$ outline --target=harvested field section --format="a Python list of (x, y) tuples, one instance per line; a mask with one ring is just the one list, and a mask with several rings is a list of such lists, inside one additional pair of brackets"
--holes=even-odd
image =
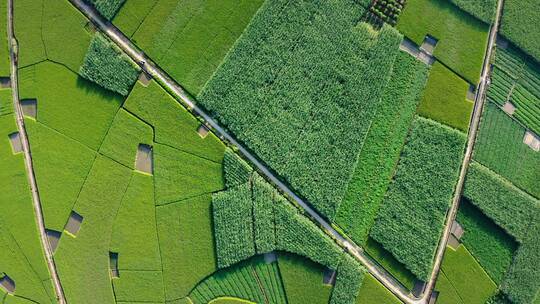
[(214, 72), (263, 2), (262, 0), (224, 0), (218, 1), (204, 0), (200, 1), (180, 0), (161, 0), (156, 2), (154, 6), (133, 36), (133, 40), (140, 47), (189, 92), (194, 95), (198, 94), (204, 85)]
[(338, 210), (335, 222), (358, 244), (364, 244), (368, 238), (369, 230), (373, 224), (379, 207), (383, 199), (399, 157), (402, 148), (427, 78), (429, 68), (404, 52), (400, 52), (397, 58), (387, 86), (384, 90), (379, 108), (365, 140), (360, 155), (343, 201)]
[(222, 162), (225, 145), (213, 134), (209, 134), (205, 138), (201, 138), (197, 132), (200, 122), (194, 117), (161, 87), (155, 81), (151, 81), (147, 88), (137, 82), (127, 99), (124, 106), (127, 110), (154, 127), (155, 136), (155, 142), (161, 144), (169, 146), (191, 154), (196, 155), (215, 162)]
[(466, 99), (469, 84), (440, 63), (435, 63), (431, 69), (426, 88), (423, 94), (422, 100), (418, 108), (418, 113), (423, 116), (437, 121), (467, 133), (470, 119), (473, 107), (473, 102)]
[(488, 25), (458, 8), (447, 0), (410, 0), (406, 5), (399, 19), (397, 29), (420, 46), (427, 34), (439, 39), (434, 52), (434, 56), (471, 83), (476, 84), (479, 79), (488, 36)]
[(157, 223), (163, 269), (163, 275), (165, 291), (165, 299), (169, 301), (187, 296), (197, 283), (217, 270), (212, 222), (211, 195), (204, 195), (173, 204), (157, 207)]
[(68, 301), (76, 303), (98, 303), (102, 304), (115, 303), (113, 292), (110, 280), (109, 265), (109, 246), (114, 220), (122, 199), (130, 180), (132, 174), (130, 170), (104, 157), (98, 156), (75, 204), (74, 210), (85, 218), (76, 238), (64, 237), (55, 254), (55, 259), (60, 278)]
[(474, 152), (474, 159), (507, 179), (525, 191), (536, 197), (540, 197), (540, 161), (540, 153), (536, 152), (522, 142), (525, 132), (524, 128), (501, 110), (493, 103), (487, 103), (485, 107)]
[(279, 0), (265, 2), (233, 49), (198, 97), (201, 104), (223, 125), (289, 184), (299, 194), (312, 204), (319, 213), (330, 219), (334, 218), (336, 210), (343, 198), (365, 136), (374, 116), (383, 89), (389, 77), (391, 67), (397, 54), (401, 36), (392, 28), (386, 26), (376, 33), (368, 24), (362, 23), (355, 27), (364, 10), (356, 1), (343, 0), (325, 1), (316, 3)]
[(384, 201), (375, 224), (370, 233), (372, 237), (391, 253), (420, 279), (426, 281), (432, 267), (433, 259), (444, 224), (445, 216), (451, 202), (461, 163), (466, 138), (462, 133), (444, 126), (433, 121), (418, 117), (413, 123), (412, 128), (400, 159), (395, 176)]

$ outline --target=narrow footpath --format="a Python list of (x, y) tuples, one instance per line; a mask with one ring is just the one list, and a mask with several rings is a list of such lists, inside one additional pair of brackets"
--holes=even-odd
[(40, 236), (40, 240), (43, 248), (48, 269), (52, 280), (57, 302), (60, 304), (66, 304), (64, 293), (60, 282), (56, 267), (46, 234), (40, 198), (34, 173), (30, 147), (24, 123), (24, 118), (21, 106), (19, 101), (18, 86), (18, 70), (17, 66), (18, 46), (15, 38), (13, 24), (13, 0), (7, 0), (8, 4), (7, 21), (10, 59), (12, 96), (17, 125), (25, 159), (25, 166), (31, 190), (35, 216)]
[(237, 147), (242, 155), (250, 161), (264, 176), (296, 202), (315, 221), (345, 249), (361, 262), (368, 271), (389, 290), (405, 303), (410, 304), (428, 304), (437, 276), (451, 228), (457, 210), (465, 176), (472, 153), (485, 96), (486, 82), (492, 50), (497, 33), (502, 5), (502, 0), (499, 0), (495, 22), (490, 29), (488, 48), (485, 57), (481, 80), (476, 98), (474, 110), (469, 130), (467, 149), (464, 159), (452, 206), (447, 215), (446, 226), (437, 251), (434, 270), (424, 292), (420, 298), (415, 298), (391, 275), (370, 258), (362, 249), (335, 230), (332, 226), (278, 178), (248, 150), (243, 146), (211, 117), (200, 108), (196, 104), (184, 90), (157, 65), (153, 62), (140, 50), (119, 30), (110, 22), (104, 18), (92, 7), (81, 0), (69, 0), (77, 8), (102, 32), (136, 62), (141, 66), (143, 70), (176, 95), (183, 106), (192, 109), (195, 114), (203, 118), (215, 131), (216, 135), (226, 140), (232, 145)]

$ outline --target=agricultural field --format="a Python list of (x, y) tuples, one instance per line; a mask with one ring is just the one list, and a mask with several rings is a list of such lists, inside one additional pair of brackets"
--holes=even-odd
[(523, 21), (535, 19), (535, 2), (505, 0), (499, 35), (487, 37), (495, 20), (496, 0), (5, 0), (0, 6), (0, 141), (0, 304), (30, 303), (151, 304), (370, 304), (427, 303), (432, 295), (441, 304), (540, 304), (540, 271), (532, 266), (540, 263), (540, 177), (539, 172), (540, 78), (533, 22), (516, 23), (518, 9), (527, 9)]
[(501, 33), (506, 37), (531, 56), (538, 62), (540, 62), (540, 34), (537, 23), (540, 17), (540, 12), (538, 2), (534, 0), (509, 0), (504, 2), (504, 6), (501, 23)]

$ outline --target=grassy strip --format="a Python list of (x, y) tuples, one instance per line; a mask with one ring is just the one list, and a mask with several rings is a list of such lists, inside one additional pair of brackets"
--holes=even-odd
[(110, 20), (115, 16), (117, 12), (122, 6), (126, 0), (89, 0), (90, 3), (92, 3), (99, 13), (106, 18)]
[(365, 277), (362, 283), (356, 303), (359, 304), (382, 304), (380, 303), (389, 304), (401, 304), (402, 302), (397, 298), (370, 274), (365, 276)]
[(441, 267), (441, 273), (444, 274), (445, 279), (441, 282), (438, 280), (435, 287), (440, 293), (437, 303), (445, 304), (456, 303), (456, 294), (459, 299), (459, 303), (485, 303), (490, 297), (494, 295), (497, 289), (497, 285), (493, 282), (482, 268), (465, 247), (461, 245), (455, 250), (451, 248), (447, 248), (445, 254)]
[(63, 285), (66, 297), (69, 302), (80, 303), (87, 302), (89, 298), (95, 303), (115, 303), (109, 271), (109, 244), (115, 216), (120, 206), (121, 201), (132, 174), (130, 170), (104, 157), (99, 156), (96, 160), (73, 209), (84, 218), (76, 238), (64, 233), (55, 254), (55, 259), (60, 278)]
[(280, 254), (278, 261), (283, 284), (287, 298), (287, 303), (292, 304), (298, 304), (309, 303), (318, 304), (329, 303), (332, 291), (332, 286), (323, 285), (323, 274), (324, 268), (317, 264), (307, 259), (291, 254)]
[(124, 105), (126, 109), (154, 127), (155, 137), (155, 142), (170, 146), (189, 153), (217, 162), (222, 162), (225, 148), (224, 144), (211, 132), (205, 138), (201, 138), (197, 132), (200, 122), (194, 117), (159, 85), (155, 81), (151, 81), (147, 88), (138, 82), (130, 94)]
[(79, 70), (79, 74), (83, 77), (109, 90), (120, 94), (126, 96), (137, 79), (141, 69), (126, 55), (122, 52), (120, 48), (100, 33), (96, 33), (89, 47), (83, 63)]
[(432, 66), (425, 91), (418, 109), (418, 113), (423, 116), (440, 122), (460, 130), (466, 133), (468, 131), (469, 123), (474, 103), (466, 99), (466, 97), (469, 86), (465, 81), (441, 64), (437, 62)]
[(535, 24), (540, 18), (540, 11), (538, 8), (538, 2), (535, 0), (509, 0), (504, 3), (501, 25), (501, 33), (513, 42), (540, 62), (540, 32)]
[(439, 40), (434, 52), (436, 57), (471, 83), (476, 84), (479, 79), (488, 37), (488, 25), (463, 11), (446, 0), (414, 0), (408, 2), (399, 19), (397, 27), (403, 34), (413, 40), (416, 44), (421, 45), (426, 35), (428, 34)]
[(133, 37), (135, 42), (175, 79), (193, 95), (197, 95), (241, 34), (263, 2), (262, 0), (230, 0), (212, 1), (208, 0), (190, 1), (169, 1), (165, 0), (157, 2)]
[(463, 10), (483, 21), (488, 24), (491, 24), (493, 21), (495, 16), (497, 5), (497, 0), (449, 0)]
[(459, 211), (457, 217), (457, 221), (461, 224), (465, 231), (461, 239), (462, 243), (466, 246), (484, 269), (497, 284), (500, 284), (508, 268), (511, 264), (513, 255), (517, 247), (517, 243), (503, 230), (483, 214), (475, 207), (467, 201), (463, 200), (460, 205)]
[(420, 94), (426, 82), (428, 71), (428, 67), (406, 53), (400, 52), (397, 58), (388, 83), (384, 91), (377, 114), (364, 142), (356, 168), (349, 184), (345, 197), (338, 210), (335, 222), (358, 244), (364, 244), (368, 237), (369, 231), (375, 220), (376, 214), (389, 184), (398, 159), (400, 151), (405, 141), (406, 135), (420, 99)]
[(1, 116), (13, 113), (13, 109), (12, 92), (10, 88), (6, 89), (0, 89), (0, 116)]
[(147, 0), (145, 1), (126, 1), (114, 17), (113, 22), (116, 27), (120, 29), (123, 33), (129, 37), (131, 37), (139, 27), (146, 17), (152, 10), (154, 6), (159, 0)]
[(156, 212), (161, 255), (163, 264), (163, 277), (165, 289), (165, 300), (170, 301), (187, 296), (197, 283), (217, 270), (217, 260), (215, 254), (215, 242), (213, 234), (211, 195), (204, 195), (177, 203), (164, 206), (158, 206)]
[(135, 164), (136, 156), (139, 144), (145, 144), (151, 146), (153, 142), (153, 131), (151, 127), (138, 119), (123, 109), (120, 109), (117, 113), (102, 144), (99, 149), (99, 152), (108, 157), (128, 167), (133, 169)]
[(114, 292), (117, 303), (127, 302), (132, 303), (139, 303), (143, 302), (150, 303), (164, 303), (164, 294), (162, 272), (160, 271), (121, 271), (120, 277), (112, 279), (112, 283), (114, 288)]
[(525, 129), (513, 120), (493, 103), (488, 103), (485, 108), (482, 118), (474, 153), (474, 159), (506, 178), (517, 186), (534, 196), (540, 197), (540, 171), (536, 169), (540, 167), (540, 154), (534, 151), (529, 147), (522, 143), (525, 132)]
[(343, 197), (356, 163), (358, 154), (373, 117), (396, 55), (401, 37), (395, 29), (385, 26), (378, 33), (365, 23), (354, 26), (365, 10), (356, 1), (340, 0), (317, 2), (302, 2), (278, 0), (265, 2), (240, 39), (198, 97), (202, 105), (240, 140), (327, 218), (333, 219), (337, 208)]
[(446, 212), (451, 202), (455, 184), (457, 180), (466, 137), (461, 133), (424, 118), (418, 118), (413, 122), (412, 129), (398, 165), (396, 174), (383, 203), (376, 222), (371, 231), (370, 235), (401, 262), (419, 278), (426, 281), (432, 268), (433, 258), (444, 224)]

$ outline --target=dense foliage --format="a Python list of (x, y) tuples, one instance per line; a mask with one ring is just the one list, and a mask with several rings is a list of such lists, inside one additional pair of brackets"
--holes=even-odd
[(507, 179), (517, 186), (534, 196), (540, 197), (540, 158), (540, 153), (536, 152), (522, 142), (526, 130), (518, 123), (501, 110), (495, 104), (491, 103), (486, 104), (479, 130), (474, 152), (474, 159)]
[(330, 304), (355, 304), (365, 273), (365, 269), (360, 265), (358, 261), (347, 254), (344, 254), (337, 270), (337, 275), (335, 284), (331, 295)]
[(101, 15), (110, 20), (115, 16), (117, 12), (124, 3), (127, 0), (88, 0), (89, 2), (93, 4), (96, 9)]
[(449, 0), (453, 3), (459, 7), (463, 10), (467, 12), (481, 20), (489, 24), (492, 23), (495, 16), (497, 5), (497, 0)]
[(125, 96), (128, 95), (131, 88), (139, 76), (140, 68), (113, 43), (101, 34), (97, 33), (91, 43), (83, 63), (78, 73), (83, 77), (100, 85), (107, 89)]
[(427, 78), (428, 67), (405, 52), (400, 52), (397, 58), (388, 83), (381, 98), (380, 105), (375, 118), (364, 141), (355, 170), (351, 178), (345, 197), (338, 210), (335, 222), (358, 244), (365, 244), (369, 231), (375, 220), (376, 214), (389, 184), (414, 114)]
[(418, 45), (422, 44), (426, 35), (430, 35), (438, 40), (434, 53), (435, 57), (470, 83), (476, 84), (479, 79), (488, 38), (488, 25), (458, 8), (447, 0), (415, 0), (408, 1), (400, 17), (397, 27), (399, 31), (412, 40)]
[(507, 0), (504, 3), (500, 32), (518, 46), (540, 62), (540, 33), (537, 22), (540, 18), (540, 11), (537, 0)]
[(398, 50), (401, 35), (389, 27), (384, 27), (378, 33), (365, 23), (355, 26), (365, 9), (352, 0), (310, 1), (297, 1), (277, 0), (265, 2), (233, 49), (197, 98), (203, 106), (261, 159), (327, 218), (332, 219), (339, 204), (342, 200), (364, 138), (376, 111), (378, 102)]
[(534, 130), (537, 134), (540, 133), (540, 65), (517, 49), (509, 45), (507, 49), (497, 48), (493, 69), (490, 77), (491, 81), (487, 93), (487, 99), (502, 107), (508, 100), (516, 107), (515, 111), (512, 115), (528, 128)]
[(234, 152), (230, 149), (226, 149), (223, 160), (223, 166), (224, 170), (223, 173), (226, 187), (229, 188), (243, 184), (249, 181), (253, 171), (249, 164), (242, 159)]
[(420, 279), (427, 280), (432, 268), (434, 254), (442, 231), (447, 210), (451, 202), (461, 163), (465, 141), (465, 136), (461, 133), (433, 121), (418, 117), (413, 123), (408, 139), (401, 156), (394, 179), (386, 195), (375, 224), (372, 229), (370, 235), (391, 253)]

